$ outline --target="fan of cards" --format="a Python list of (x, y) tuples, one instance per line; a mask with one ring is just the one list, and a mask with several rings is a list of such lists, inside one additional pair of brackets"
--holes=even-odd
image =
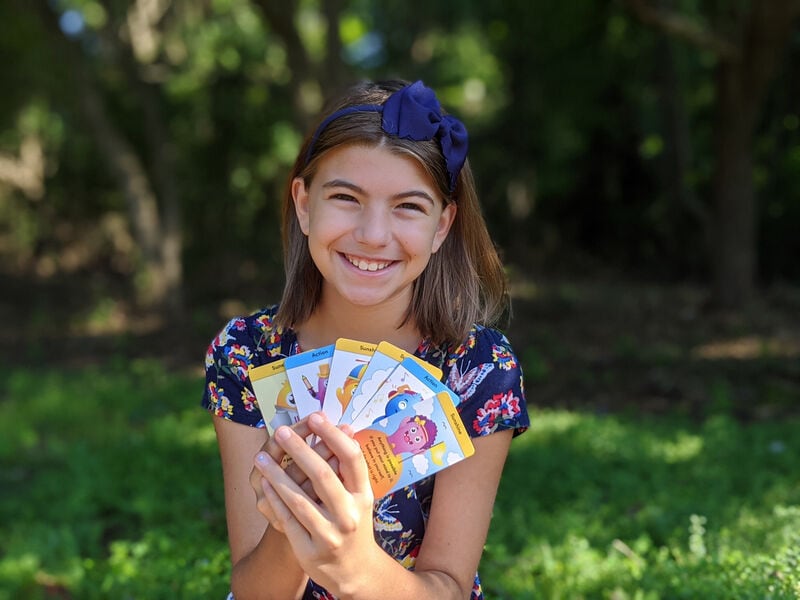
[(473, 454), (474, 449), (456, 408), (460, 398), (439, 380), (442, 374), (439, 369), (387, 342), (376, 345), (342, 338), (332, 345), (294, 355), (251, 369), (249, 373), (255, 395), (270, 434), (281, 425), (289, 425), (316, 411), (322, 411), (331, 422), (350, 425), (366, 459), (374, 496), (378, 498), (435, 473)]

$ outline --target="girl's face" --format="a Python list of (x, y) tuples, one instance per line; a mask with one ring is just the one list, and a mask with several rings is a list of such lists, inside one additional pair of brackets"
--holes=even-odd
[(418, 162), (412, 158), (391, 153), (387, 148), (347, 145), (333, 150), (323, 158), (309, 188), (299, 177), (293, 181), (292, 190), (298, 222), (308, 239), (310, 254), (324, 279), (323, 296), (326, 302), (338, 300), (357, 306), (393, 306), (404, 312), (411, 301), (413, 283), (424, 270), (432, 254), (438, 250), (445, 239), (455, 216), (455, 204), (444, 207), (434, 184)]

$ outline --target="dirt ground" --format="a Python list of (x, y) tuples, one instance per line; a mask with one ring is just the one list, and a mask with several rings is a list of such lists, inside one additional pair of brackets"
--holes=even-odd
[[(513, 316), (506, 330), (524, 366), (528, 401), (535, 406), (579, 408), (603, 412), (679, 413), (698, 418), (722, 411), (744, 419), (767, 419), (800, 414), (800, 288), (776, 286), (764, 291), (745, 311), (724, 313), (708, 309), (704, 290), (700, 287), (603, 280), (525, 280), (519, 277), (512, 281)], [(251, 285), (242, 299), (189, 297), (185, 319), (178, 323), (134, 312), (121, 284), (117, 293), (106, 279), (80, 278), (23, 279), (0, 274), (0, 367), (69, 368), (111, 365), (124, 368), (126, 360), (159, 360), (167, 369), (200, 374), (206, 345), (230, 316), (257, 308), (264, 285)]]

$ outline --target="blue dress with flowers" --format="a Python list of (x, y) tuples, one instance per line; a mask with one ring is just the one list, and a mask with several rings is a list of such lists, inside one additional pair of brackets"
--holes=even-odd
[[(500, 430), (513, 429), (516, 435), (526, 430), (529, 424), (520, 365), (504, 335), (495, 329), (474, 326), (463, 343), (455, 347), (437, 347), (423, 340), (415, 354), (442, 369), (444, 382), (462, 398), (458, 409), (466, 430), (474, 437), (484, 436)], [(298, 352), (297, 338), (293, 330), (278, 328), (273, 321), (278, 307), (272, 306), (245, 317), (233, 318), (211, 343), (206, 354), (206, 385), (202, 402), (205, 408), (217, 416), (253, 427), (265, 427), (248, 375), (249, 369)], [(376, 500), (373, 513), (375, 538), (382, 548), (406, 568), (413, 569), (423, 538), (433, 493), (435, 476), (431, 476), (413, 485)], [(333, 599), (332, 594), (309, 580), (303, 599)], [(480, 581), (476, 573), (471, 600), (483, 599)]]

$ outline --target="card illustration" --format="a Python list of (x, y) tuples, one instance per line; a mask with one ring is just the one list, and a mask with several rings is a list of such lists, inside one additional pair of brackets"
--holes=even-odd
[[(333, 345), (298, 354), (250, 371), (259, 405), (274, 411), (268, 425), (273, 430), (280, 425), (292, 423), (320, 409), (334, 422), (350, 425), (367, 461), (371, 486), (376, 497), (380, 497), (437, 472), (473, 454), (475, 449), (456, 409), (460, 397), (440, 381), (442, 370), (384, 341), (376, 346), (340, 337)], [(487, 374), (478, 370), (475, 377), (459, 374), (467, 385), (475, 384)], [(308, 436), (307, 443), (313, 443), (315, 436)]]
[(281, 359), (260, 366), (251, 368), (248, 373), (265, 424), (270, 436), (279, 425), (290, 425), (298, 421), (299, 419), (291, 387), (287, 377), (284, 363), (285, 359)]
[(360, 445), (367, 462), (371, 486), (375, 497), (379, 498), (437, 472), (473, 454), (474, 448), (454, 404), (457, 398), (451, 391), (441, 391), (427, 399), (416, 401), (405, 408), (373, 423), (368, 427), (356, 432), (354, 437)]
[[(357, 431), (369, 426), (377, 420), (403, 410), (410, 405), (430, 397), (439, 392), (448, 391), (447, 387), (424, 368), (413, 357), (407, 357), (401, 361), (400, 365), (394, 368), (375, 393), (363, 406), (358, 413), (351, 413), (349, 424)], [(356, 400), (354, 396), (351, 405), (355, 404)]]
[(323, 411), (331, 422), (338, 423), (343, 413), (344, 409), (349, 403), (353, 393), (368, 365), (376, 349), (376, 345), (340, 337), (336, 342), (333, 356), (331, 360), (330, 369), (326, 392), (322, 407)]
[(285, 359), (286, 374), (292, 389), (299, 417), (303, 418), (313, 412), (320, 410), (323, 406), (323, 401), (325, 397), (331, 362), (335, 347), (332, 343), (331, 345), (290, 356)]
[(436, 367), (418, 358), (396, 346), (383, 340), (378, 345), (352, 396), (349, 404), (345, 409), (339, 422), (344, 423), (350, 423), (353, 419), (364, 407), (369, 400), (397, 366), (406, 358), (410, 358), (434, 376), (437, 380), (441, 378), (442, 372)]

